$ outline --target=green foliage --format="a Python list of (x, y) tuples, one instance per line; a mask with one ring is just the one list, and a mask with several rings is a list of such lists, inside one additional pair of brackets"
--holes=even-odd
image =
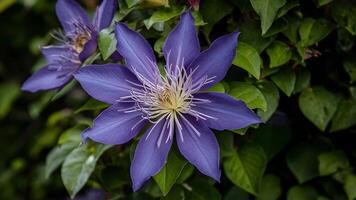
[(100, 31), (99, 36), (99, 41), (98, 43), (99, 49), (103, 58), (103, 60), (107, 60), (116, 50), (116, 45), (117, 41), (116, 40), (115, 35), (112, 30), (108, 29), (103, 29), (105, 30)]
[(258, 199), (261, 200), (276, 200), (281, 196), (282, 190), (280, 179), (276, 176), (272, 174), (266, 174), (263, 178)]
[(292, 55), (292, 53), (289, 48), (285, 43), (278, 41), (274, 41), (266, 51), (270, 59), (270, 62), (269, 67), (271, 68), (280, 66), (286, 63), (291, 59)]
[(255, 195), (257, 195), (259, 186), (267, 163), (267, 158), (263, 150), (259, 145), (255, 144), (247, 144), (239, 148), (235, 154), (224, 159), (223, 164), (224, 171), (228, 179), (234, 183), (234, 184)]
[(274, 20), (277, 15), (278, 11), (286, 2), (286, 0), (250, 0), (251, 3), (254, 9), (261, 19), (261, 23), (262, 35), (264, 35), (271, 26)]
[(322, 87), (316, 87), (314, 88), (309, 88), (302, 92), (299, 98), (299, 104), (300, 108), (304, 115), (322, 131), (325, 131), (326, 128), (336, 111), (338, 106), (339, 98), (335, 95)]
[(245, 43), (241, 42), (238, 44), (237, 51), (237, 55), (233, 61), (233, 64), (240, 67), (253, 75), (256, 79), (260, 79), (260, 69), (262, 65), (261, 59), (258, 52), (251, 46)]
[(106, 145), (97, 145), (92, 147), (89, 145), (83, 145), (73, 150), (65, 159), (61, 169), (61, 175), (63, 183), (72, 199), (76, 195), (85, 184), (95, 168), (96, 163), (100, 157), (105, 151), (112, 146)]
[[(111, 147), (89, 141), (82, 145), (81, 133), (92, 124), (92, 120), (108, 105), (88, 97), (74, 80), (64, 88), (33, 94), (20, 92), (21, 85), (30, 73), (45, 65), (45, 61), (40, 55), (39, 47), (57, 42), (48, 34), (58, 29), (59, 23), (54, 13), (55, 1), (35, 0), (1, 0), (0, 5), (0, 26), (4, 27), (0, 34), (0, 122), (2, 138), (0, 144), (2, 155), (0, 162), (0, 199), (62, 199), (71, 198), (85, 199), (93, 188), (105, 191), (106, 197), (111, 200), (132, 199), (197, 200), (275, 200), (279, 199), (296, 200), (337, 200), (356, 199), (355, 154), (356, 126), (356, 2), (344, 0), (201, 0), (199, 8), (192, 11), (202, 50), (206, 50), (211, 42), (220, 36), (235, 31), (240, 32), (236, 56), (225, 79), (207, 90), (225, 93), (245, 102), (265, 123), (258, 126), (247, 127), (237, 130), (214, 131), (220, 146), (222, 176), (220, 184), (203, 175), (182, 157), (176, 147), (170, 152), (166, 165), (142, 189), (135, 193), (131, 192), (130, 161), (139, 137), (128, 143)], [(162, 47), (168, 34), (178, 22), (180, 14), (190, 8), (187, 1), (169, 0), (118, 0), (119, 6), (113, 24), (99, 33), (97, 53), (85, 61), (85, 65), (113, 62), (123, 64), (123, 60), (115, 61), (112, 55), (116, 50), (114, 27), (115, 22), (123, 22), (143, 35), (154, 48), (161, 70), (164, 66)], [(78, 1), (91, 13), (95, 11), (97, 1)]]
[(181, 157), (177, 151), (172, 150), (169, 155), (166, 164), (157, 175), (154, 176), (154, 180), (155, 180), (160, 188), (160, 189), (164, 196), (166, 196), (171, 189), (172, 187), (178, 179), (183, 170), (187, 164), (187, 161)]
[(233, 82), (230, 87), (231, 88), (229, 94), (237, 99), (239, 99), (245, 102), (249, 108), (253, 109), (258, 108), (262, 109), (264, 111), (268, 110), (267, 109), (267, 103), (265, 98), (259, 89), (253, 85), (249, 83), (243, 82)]

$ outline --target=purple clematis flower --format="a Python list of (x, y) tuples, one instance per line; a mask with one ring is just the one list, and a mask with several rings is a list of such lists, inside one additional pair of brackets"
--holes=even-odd
[(22, 90), (33, 92), (41, 90), (55, 89), (61, 87), (70, 81), (72, 78), (73, 73), (77, 71), (85, 60), (95, 52), (97, 48), (98, 34), (101, 30), (109, 26), (113, 18), (117, 5), (117, 0), (104, 0), (97, 9), (92, 23), (84, 10), (78, 3), (73, 0), (58, 0), (56, 7), (56, 12), (64, 30), (64, 34), (58, 32), (54, 37), (62, 43), (61, 45), (43, 47), (41, 51), (45, 58), (48, 64), (33, 74), (30, 78), (26, 80), (22, 87)]
[(221, 37), (214, 41), (208, 50), (200, 52), (200, 45), (195, 30), (194, 19), (189, 11), (183, 14), (179, 23), (167, 38), (163, 48), (164, 56), (166, 60), (165, 75), (160, 74), (153, 51), (146, 40), (139, 34), (131, 30), (125, 25), (121, 23), (116, 25), (117, 50), (125, 59), (126, 67), (116, 64), (109, 64), (98, 66), (89, 66), (81, 69), (74, 75), (88, 94), (98, 100), (111, 104), (113, 105), (105, 110), (94, 120), (93, 127), (86, 130), (82, 136), (84, 141), (88, 138), (100, 143), (109, 144), (123, 144), (135, 137), (144, 126), (151, 125), (138, 143), (131, 167), (131, 174), (134, 191), (138, 190), (150, 177), (158, 173), (165, 163), (174, 138), (182, 155), (200, 171), (218, 181), (221, 173), (219, 167), (219, 146), (216, 138), (211, 129), (224, 130), (224, 129), (233, 130), (262, 122), (242, 101), (239, 101), (223, 93), (205, 91), (210, 87), (223, 79), (227, 72), (235, 55), (237, 44), (238, 33), (235, 32)]

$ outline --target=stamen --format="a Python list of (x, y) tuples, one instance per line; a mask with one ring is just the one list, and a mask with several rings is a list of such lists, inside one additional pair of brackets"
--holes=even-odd
[[(135, 107), (122, 111), (128, 113), (140, 111), (143, 113), (142, 120), (147, 120), (154, 124), (147, 136), (146, 141), (154, 128), (163, 120), (165, 120), (158, 138), (156, 142), (159, 148), (165, 136), (165, 143), (171, 140), (173, 140), (175, 129), (181, 140), (184, 141), (182, 122), (183, 119), (186, 127), (194, 132), (198, 136), (202, 135), (185, 116), (189, 115), (194, 117), (198, 120), (205, 120), (212, 119), (217, 120), (217, 118), (201, 112), (194, 109), (194, 106), (201, 104), (211, 103), (211, 101), (207, 99), (197, 98), (193, 96), (204, 86), (213, 82), (215, 77), (210, 77), (204, 76), (197, 80), (194, 75), (198, 71), (199, 66), (194, 69), (190, 69), (189, 73), (184, 66), (184, 57), (181, 57), (179, 50), (175, 66), (168, 62), (172, 51), (169, 51), (167, 55), (167, 65), (165, 69), (165, 74), (161, 75), (153, 75), (153, 79), (149, 78), (138, 71), (135, 67), (131, 66), (132, 71), (141, 83), (141, 84), (127, 80), (126, 81), (132, 85), (132, 87), (130, 95), (120, 98), (117, 102), (135, 102)], [(151, 67), (157, 67), (153, 61), (147, 58), (149, 62), (146, 70), (152, 74)]]

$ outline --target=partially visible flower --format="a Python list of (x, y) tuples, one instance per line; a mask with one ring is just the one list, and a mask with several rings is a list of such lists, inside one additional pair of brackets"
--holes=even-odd
[(166, 60), (165, 75), (160, 74), (153, 51), (146, 40), (139, 34), (131, 30), (125, 25), (121, 23), (116, 25), (117, 50), (125, 59), (126, 67), (116, 64), (109, 64), (97, 66), (89, 66), (81, 69), (74, 75), (88, 94), (98, 100), (111, 104), (113, 105), (105, 110), (94, 120), (93, 127), (86, 130), (82, 136), (84, 141), (88, 138), (104, 144), (123, 144), (135, 137), (144, 126), (150, 124), (151, 126), (142, 137), (137, 146), (131, 167), (131, 175), (134, 191), (138, 190), (150, 177), (158, 173), (165, 163), (174, 138), (174, 136), (181, 154), (201, 172), (219, 181), (221, 173), (219, 167), (219, 146), (215, 136), (211, 129), (224, 130), (224, 129), (233, 130), (261, 122), (254, 112), (249, 109), (242, 101), (235, 99), (224, 93), (208, 92), (206, 90), (223, 79), (230, 67), (236, 51), (238, 33), (236, 32), (220, 37), (212, 43), (209, 49), (200, 52), (200, 46), (194, 25), (194, 19), (190, 12), (185, 12), (181, 17), (181, 21), (169, 35), (163, 47), (164, 56)]
[(188, 0), (189, 4), (193, 7), (194, 10), (199, 10), (200, 2), (200, 0)]
[(59, 19), (64, 30), (64, 33), (57, 33), (53, 36), (62, 44), (43, 47), (41, 50), (48, 64), (36, 72), (22, 85), (22, 90), (33, 92), (41, 90), (55, 89), (61, 87), (73, 78), (73, 73), (79, 69), (83, 61), (93, 54), (97, 50), (98, 36), (99, 31), (109, 26), (113, 18), (117, 5), (117, 0), (104, 0), (96, 10), (94, 18), (92, 22), (90, 20), (84, 9), (80, 7), (78, 3), (73, 0), (58, 0), (56, 7), (56, 12)]

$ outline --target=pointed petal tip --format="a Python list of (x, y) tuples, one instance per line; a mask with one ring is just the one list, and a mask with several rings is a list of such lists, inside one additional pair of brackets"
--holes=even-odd
[(25, 83), (27, 82), (23, 83), (23, 85), (21, 87), (21, 91), (23, 91), (33, 93), (37, 92), (38, 91), (30, 88), (32, 87), (27, 86), (29, 85)]
[(221, 171), (219, 168), (217, 172), (213, 172), (215, 173), (211, 175), (207, 175), (212, 178), (219, 183), (221, 182)]

